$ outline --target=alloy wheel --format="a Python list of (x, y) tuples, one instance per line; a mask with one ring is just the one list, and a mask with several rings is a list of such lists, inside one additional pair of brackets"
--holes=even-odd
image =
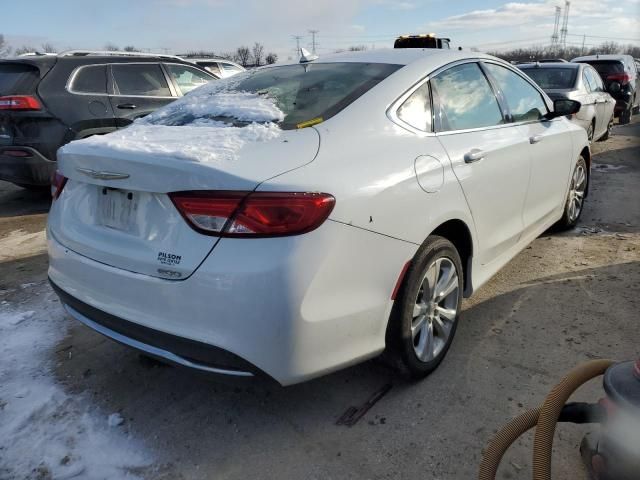
[(440, 353), (447, 343), (453, 329), (456, 320), (460, 294), (458, 274), (455, 264), (448, 258), (443, 257), (435, 259), (429, 266), (423, 278), (416, 298), (411, 325), (411, 333), (414, 351), (417, 357), (423, 362), (431, 361)]
[(584, 163), (580, 162), (576, 166), (572, 179), (569, 195), (568, 218), (570, 222), (574, 222), (579, 217), (583, 204), (585, 189), (586, 191), (587, 177)]

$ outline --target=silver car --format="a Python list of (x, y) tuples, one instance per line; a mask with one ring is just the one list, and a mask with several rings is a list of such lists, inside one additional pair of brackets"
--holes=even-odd
[(516, 65), (542, 88), (552, 100), (565, 98), (578, 101), (582, 104), (579, 112), (570, 119), (584, 128), (587, 132), (590, 142), (601, 139), (606, 140), (609, 136), (613, 124), (614, 112), (616, 101), (605, 89), (602, 79), (596, 70), (588, 64), (582, 64), (565, 62), (549, 63), (538, 63), (522, 64)]

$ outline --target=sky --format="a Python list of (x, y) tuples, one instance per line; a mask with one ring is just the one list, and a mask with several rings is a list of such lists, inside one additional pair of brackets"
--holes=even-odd
[[(48, 41), (58, 49), (102, 49), (108, 42), (123, 47), (127, 45), (156, 52), (179, 53), (196, 50), (232, 51), (241, 45), (264, 44), (266, 52), (276, 52), (282, 60), (294, 54), (296, 42), (294, 36), (301, 35), (300, 44), (308, 49), (311, 45), (309, 30), (317, 30), (317, 50), (320, 55), (354, 45), (365, 45), (369, 48), (390, 47), (398, 34), (433, 32), (452, 39), (452, 45), (488, 51), (502, 50), (513, 47), (549, 44), (554, 24), (555, 6), (564, 6), (564, 0), (538, 0), (514, 2), (455, 0), (157, 0), (0, 0), (0, 9), (3, 19), (22, 19), (27, 21), (0, 21), (0, 32), (13, 47), (25, 45), (37, 47)], [(567, 43), (571, 45), (597, 45), (605, 41), (640, 44), (640, 0), (572, 0), (570, 8)]]

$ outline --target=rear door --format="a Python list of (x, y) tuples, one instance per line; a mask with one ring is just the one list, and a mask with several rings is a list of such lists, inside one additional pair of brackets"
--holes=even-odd
[(495, 93), (477, 62), (467, 62), (449, 68), (437, 74), (431, 80), (437, 137), (447, 151), (455, 173), (462, 187), (475, 223), (479, 244), (478, 258), (482, 264), (488, 264), (517, 243), (523, 230), (522, 210), (529, 180), (529, 157), (525, 154), (528, 141), (519, 128), (508, 124)]
[(530, 174), (523, 211), (523, 219), (525, 232), (533, 231), (556, 215), (563, 204), (572, 162), (572, 143), (570, 134), (564, 120), (560, 118), (549, 121), (543, 117), (549, 112), (543, 95), (533, 84), (514, 70), (495, 63), (483, 62), (483, 66), (496, 86), (506, 103), (510, 119), (526, 141), (519, 155), (530, 158)]
[(598, 138), (606, 132), (609, 122), (612, 116), (615, 105), (615, 100), (605, 91), (603, 82), (596, 70), (589, 66), (584, 69), (588, 79), (592, 87), (592, 91), (595, 98), (596, 114), (596, 132), (594, 138)]
[(113, 94), (110, 98), (116, 121), (117, 127), (125, 127), (137, 118), (143, 117), (176, 99), (177, 93), (169, 80), (160, 64), (148, 62), (150, 63), (115, 63), (110, 65)]

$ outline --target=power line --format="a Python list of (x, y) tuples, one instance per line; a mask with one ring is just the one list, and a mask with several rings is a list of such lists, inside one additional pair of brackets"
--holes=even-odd
[(577, 34), (566, 34), (570, 36), (575, 36), (591, 38), (595, 38), (613, 40), (617, 40), (636, 41), (640, 41), (640, 38), (617, 37), (601, 36), (593, 35)]

